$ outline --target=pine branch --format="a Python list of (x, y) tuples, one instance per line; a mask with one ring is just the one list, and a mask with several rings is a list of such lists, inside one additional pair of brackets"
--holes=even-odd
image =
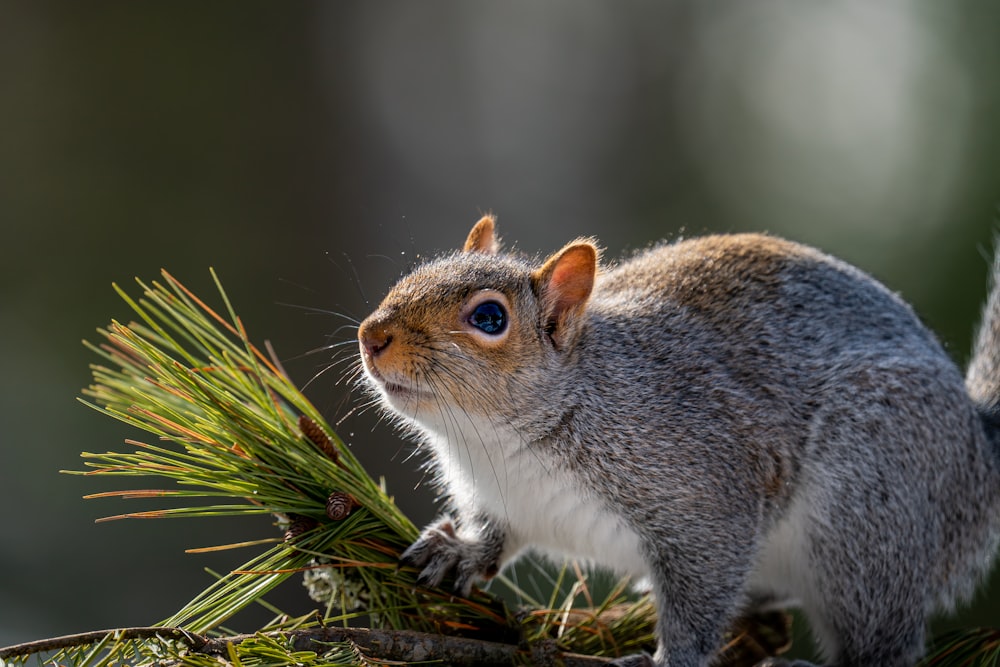
[(161, 638), (183, 640), (193, 647), (205, 646), (209, 640), (196, 634), (180, 628), (154, 627), (133, 627), (80, 633), (34, 641), (0, 648), (0, 660), (12, 660), (18, 658), (25, 658), (36, 654), (90, 645), (101, 642), (109, 638), (114, 641), (125, 641)]
[[(349, 642), (361, 648), (367, 656), (380, 661), (418, 662), (441, 661), (451, 665), (490, 666), (509, 666), (529, 656), (536, 667), (562, 665), (569, 667), (592, 667), (606, 664), (607, 659), (565, 653), (558, 649), (554, 642), (540, 643), (528, 648), (510, 644), (469, 638), (402, 630), (393, 631), (361, 628), (337, 628), (327, 627), (278, 634), (289, 637), (291, 647), (297, 650), (316, 650), (317, 646), (332, 642)], [(201, 653), (226, 657), (230, 646), (254, 638), (259, 635), (242, 635), (210, 640), (196, 650)]]
[[(129, 440), (134, 452), (83, 453), (88, 476), (158, 477), (175, 488), (144, 488), (93, 494), (88, 498), (161, 498), (175, 505), (155, 510), (117, 514), (106, 519), (274, 514), (287, 538), (219, 580), (164, 623), (200, 632), (211, 630), (294, 574), (322, 569), (336, 575), (330, 594), (341, 597), (346, 589), (387, 627), (435, 630), (452, 615), (475, 625), (506, 623), (494, 600), (481, 594), (471, 601), (444, 599), (417, 588), (414, 569), (397, 570), (398, 554), (417, 537), (417, 529), (393, 502), (383, 485), (373, 480), (277, 364), (251, 342), (219, 280), (213, 275), (224, 307), (222, 316), (165, 271), (162, 282), (138, 283), (143, 295), (137, 300), (115, 285), (115, 289), (135, 312), (139, 321), (126, 325), (115, 321), (101, 331), (102, 345), (86, 344), (104, 360), (92, 366), (94, 383), (84, 391), (85, 404), (154, 435), (160, 443)], [(187, 503), (208, 498), (209, 504)]]
[(179, 628), (141, 627), (89, 632), (22, 644), (0, 649), (0, 660), (23, 659), (38, 653), (81, 647), (110, 640), (117, 643), (135, 640), (160, 640), (167, 639), (184, 642), (187, 646), (187, 655), (194, 653), (226, 659), (232, 655), (234, 647), (263, 638), (273, 639), (288, 651), (326, 652), (331, 644), (348, 644), (361, 650), (365, 657), (381, 662), (394, 661), (405, 663), (443, 661), (450, 665), (491, 666), (509, 666), (529, 658), (536, 667), (595, 667), (607, 663), (606, 659), (579, 655), (560, 651), (553, 641), (539, 643), (526, 647), (478, 639), (423, 633), (407, 630), (383, 630), (360, 628), (331, 627), (240, 635), (209, 639)]

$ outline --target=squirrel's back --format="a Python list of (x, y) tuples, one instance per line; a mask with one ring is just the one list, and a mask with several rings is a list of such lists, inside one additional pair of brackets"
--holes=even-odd
[[(901, 344), (925, 349), (930, 356), (947, 358), (943, 349), (905, 301), (859, 269), (807, 246), (763, 234), (733, 234), (707, 236), (654, 247), (598, 277), (590, 306), (596, 311), (638, 321), (640, 326), (653, 326), (665, 316), (670, 322), (681, 319), (715, 330), (721, 343), (764, 348), (777, 336), (785, 348), (781, 355), (828, 362), (845, 352), (869, 353), (874, 349), (898, 349)], [(669, 337), (661, 337), (670, 344), (677, 343)]]

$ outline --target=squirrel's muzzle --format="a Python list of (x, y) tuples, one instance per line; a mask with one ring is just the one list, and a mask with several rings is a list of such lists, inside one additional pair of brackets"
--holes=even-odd
[(367, 321), (361, 324), (358, 334), (359, 342), (362, 349), (362, 353), (370, 358), (375, 358), (385, 350), (393, 340), (393, 336), (383, 327), (378, 325), (378, 323), (370, 323)]

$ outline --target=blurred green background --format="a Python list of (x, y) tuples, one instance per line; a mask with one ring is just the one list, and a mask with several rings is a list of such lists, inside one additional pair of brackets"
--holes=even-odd
[[(76, 631), (154, 622), (172, 613), (211, 581), (204, 567), (227, 571), (253, 554), (184, 555), (184, 549), (273, 534), (268, 521), (133, 521), (94, 525), (98, 516), (152, 507), (136, 501), (81, 500), (82, 495), (108, 489), (108, 481), (60, 475), (59, 469), (80, 468), (79, 451), (119, 449), (132, 432), (75, 402), (92, 360), (80, 343), (111, 318), (130, 317), (110, 286), (167, 269), (198, 292), (211, 297), (208, 267), (216, 267), (255, 339), (272, 341), (300, 386), (328, 366), (334, 353), (314, 350), (354, 335), (343, 316), (361, 318), (415, 258), (458, 245), (482, 211), (498, 213), (501, 235), (522, 250), (543, 253), (578, 235), (596, 235), (611, 258), (660, 239), (713, 231), (765, 230), (819, 246), (865, 268), (911, 301), (963, 364), (983, 298), (1000, 188), (1000, 4), (982, 2), (827, 2), (795, 1), (529, 2), (59, 2), (2, 0), (0, 4), (0, 218), (6, 250), (0, 266), (0, 495), (6, 526), (0, 539), (0, 645)], [(354, 400), (335, 369), (308, 383), (308, 394), (352, 446), (419, 524), (431, 519), (433, 497), (406, 445), (372, 415), (349, 415)], [(956, 623), (1000, 623), (1000, 581), (994, 583)], [(274, 599), (291, 612), (310, 609), (304, 592), (292, 583)]]

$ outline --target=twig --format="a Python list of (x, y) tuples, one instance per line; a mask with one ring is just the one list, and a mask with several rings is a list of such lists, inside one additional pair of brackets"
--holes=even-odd
[(142, 639), (167, 638), (185, 640), (194, 652), (225, 657), (229, 656), (229, 647), (262, 635), (275, 638), (290, 638), (295, 651), (322, 649), (324, 643), (349, 642), (364, 650), (367, 655), (382, 661), (416, 662), (443, 661), (450, 665), (505, 666), (516, 664), (517, 658), (528, 654), (536, 667), (553, 667), (558, 664), (567, 667), (599, 667), (607, 663), (606, 659), (560, 652), (553, 641), (534, 642), (530, 648), (497, 642), (403, 630), (378, 630), (363, 628), (319, 628), (240, 635), (208, 639), (180, 628), (140, 627), (89, 632), (25, 643), (0, 649), (0, 659), (24, 657), (37, 653), (98, 643), (112, 635), (117, 641)]
[(200, 635), (179, 628), (159, 627), (132, 627), (88, 632), (34, 641), (0, 648), (0, 659), (8, 659), (16, 657), (26, 657), (37, 653), (81, 646), (97, 643), (111, 636), (120, 641), (125, 640), (160, 638), (180, 639), (189, 643), (194, 650), (206, 644), (208, 640)]
[[(268, 636), (291, 637), (293, 650), (316, 650), (316, 643), (351, 642), (361, 648), (371, 657), (381, 660), (407, 662), (441, 661), (451, 665), (506, 666), (516, 664), (517, 657), (529, 652), (536, 667), (554, 667), (557, 663), (569, 667), (598, 667), (608, 664), (606, 659), (542, 649), (539, 645), (528, 649), (511, 644), (461, 637), (434, 634), (405, 630), (382, 630), (363, 628), (326, 627), (264, 634)], [(228, 646), (258, 636), (248, 634), (209, 640), (195, 650), (202, 654), (228, 656)]]

